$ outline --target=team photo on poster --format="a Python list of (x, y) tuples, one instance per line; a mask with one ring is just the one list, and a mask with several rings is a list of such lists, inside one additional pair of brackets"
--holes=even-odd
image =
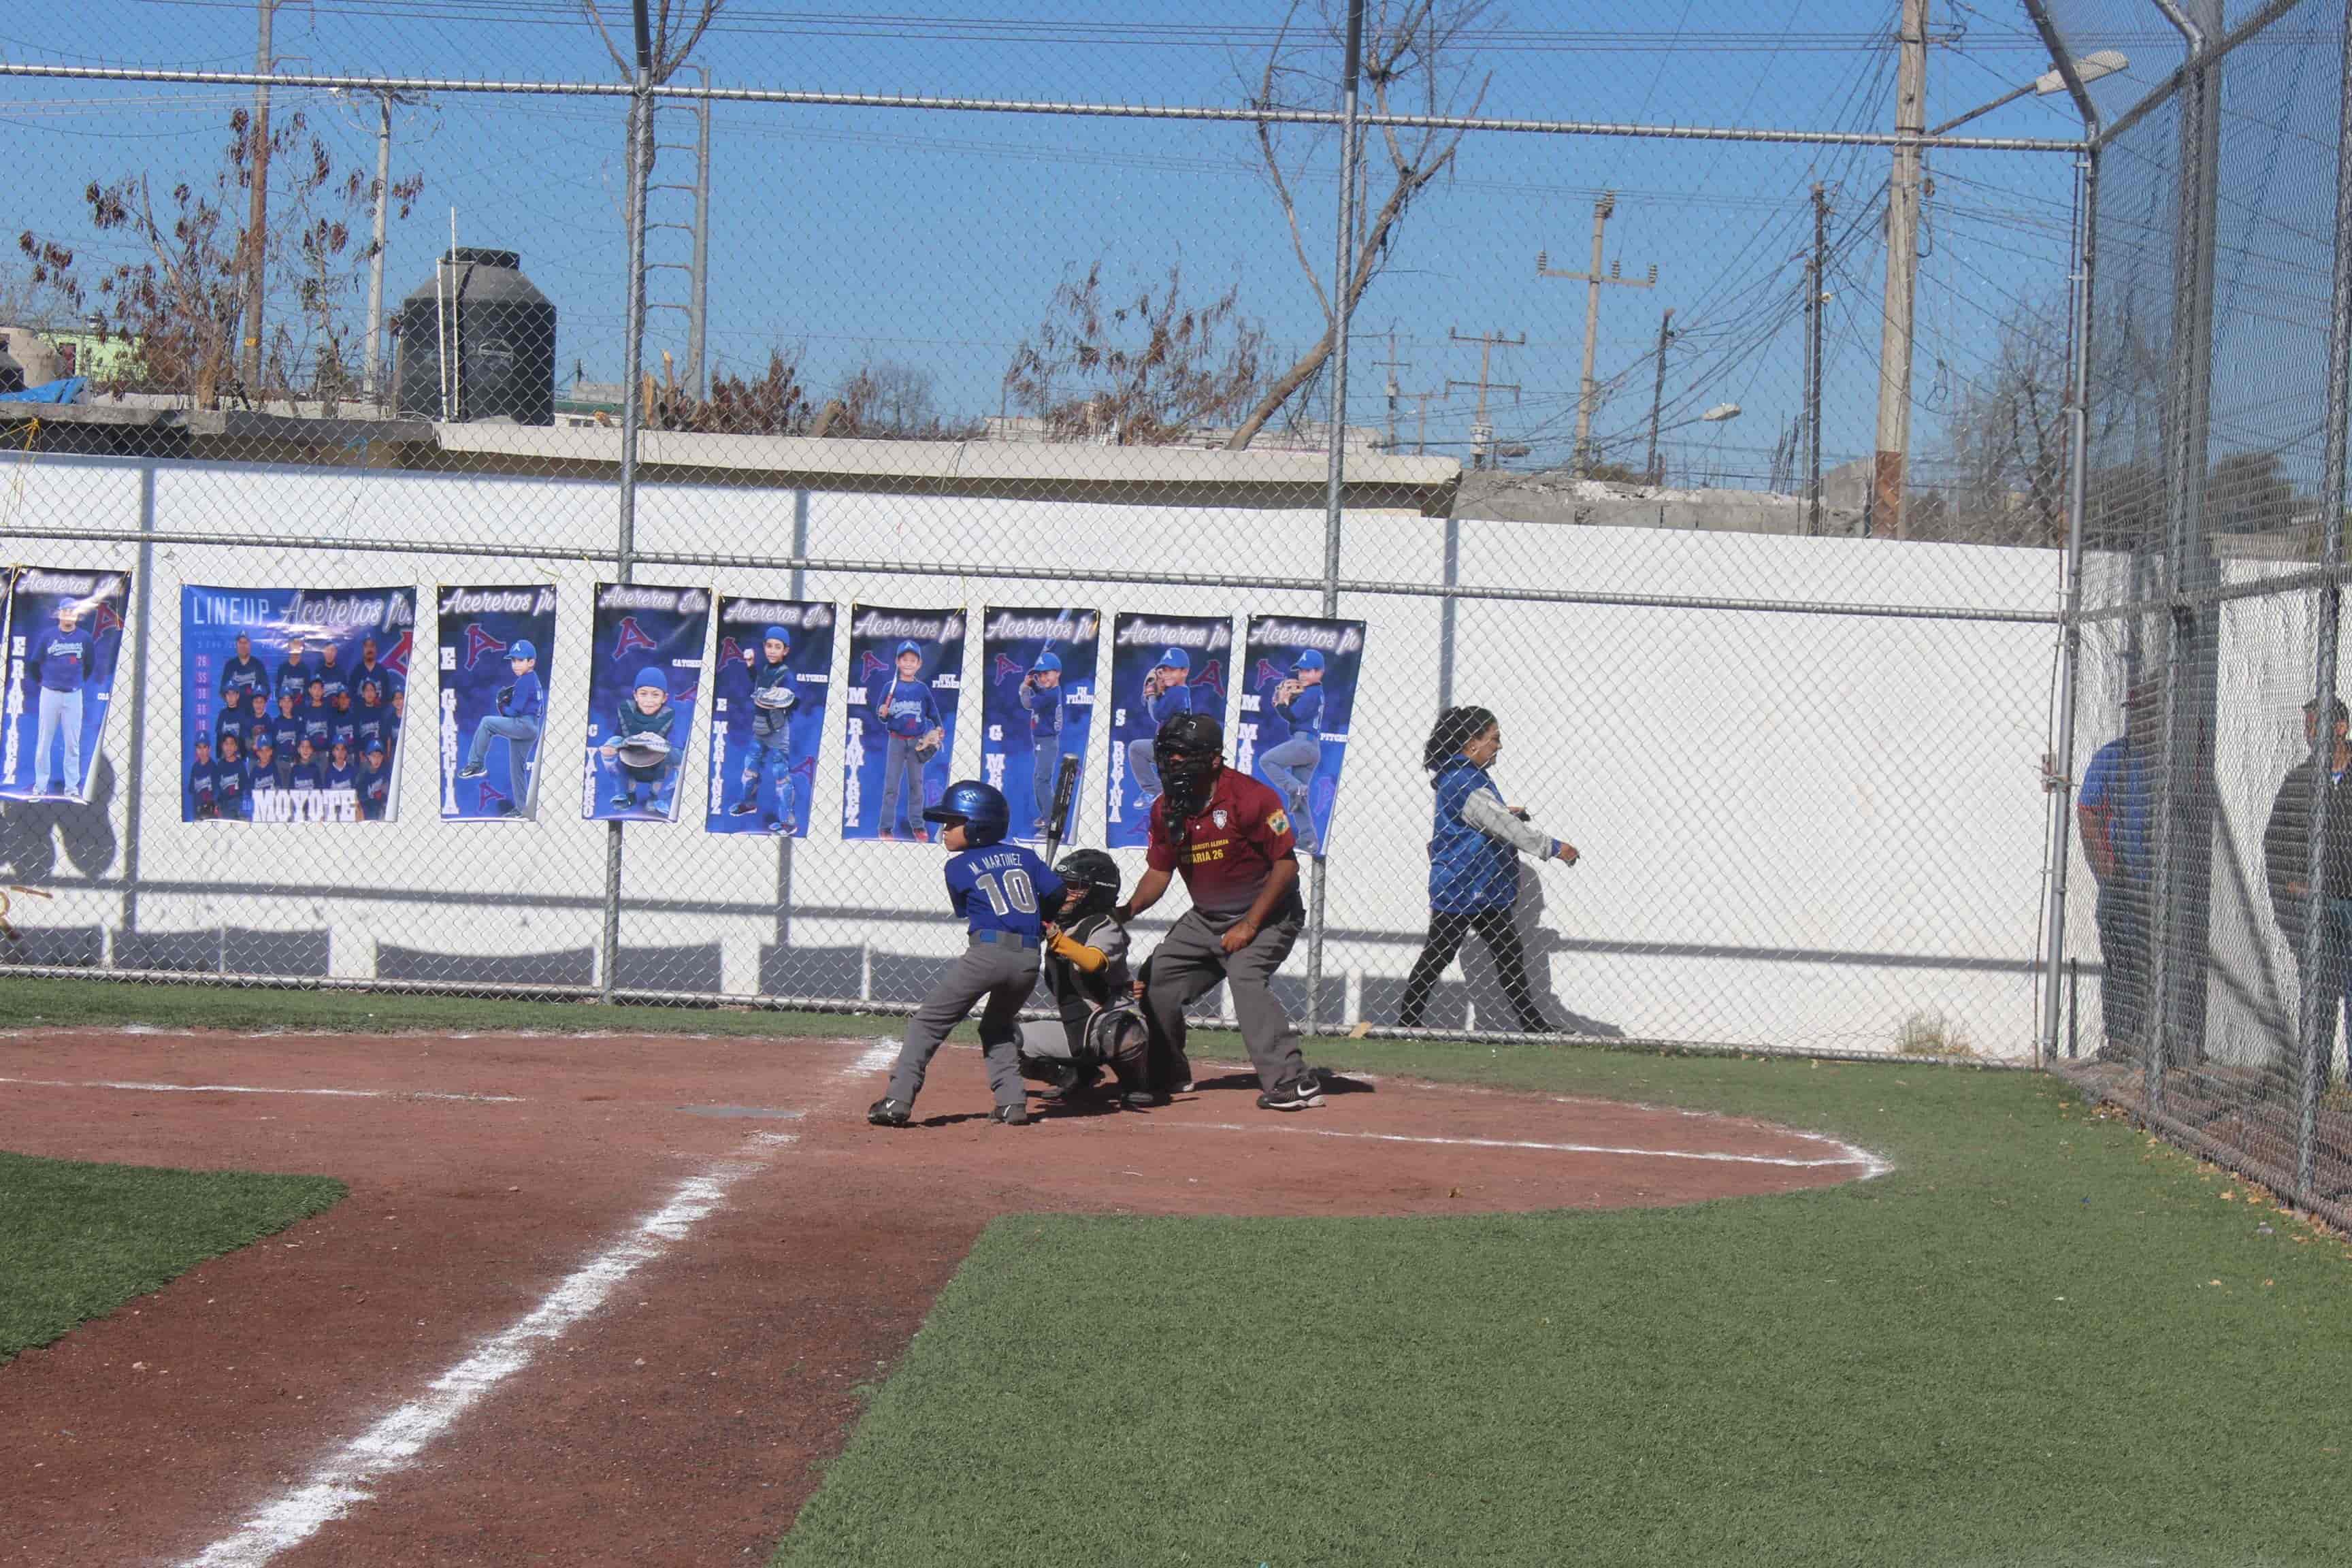
[(806, 837), (818, 751), (823, 734), (835, 643), (835, 613), (831, 604), (721, 595), (719, 602), (718, 649), (712, 700), (709, 773), (706, 816), (707, 832)]
[(414, 588), (340, 589), (228, 588), (191, 585), (183, 588), (183, 820), (246, 820), (266, 823), (384, 821), (397, 815), (398, 762), (416, 604)]
[(1283, 797), (1301, 852), (1320, 856), (1328, 847), (1365, 640), (1365, 622), (1255, 615), (1248, 622), (1243, 667), (1245, 671), (1234, 741), (1234, 760)]
[(440, 812), (443, 820), (525, 820), (536, 816), (538, 769), (546, 719), (548, 685), (556, 624), (557, 591), (551, 584), (495, 586), (441, 586), (437, 592), (439, 688), (438, 710)]
[(1114, 620), (1112, 671), (1112, 743), (1108, 781), (1107, 842), (1112, 847), (1140, 847), (1148, 841), (1150, 806), (1161, 789), (1151, 745), (1160, 725), (1177, 712), (1201, 711), (1224, 721), (1232, 631), (1227, 618), (1120, 614)]
[(7, 659), (5, 743), (0, 746), (0, 798), (87, 801), (112, 699), (130, 598), (130, 574), (26, 566), (7, 574), (6, 631)]
[(902, 609), (859, 605), (852, 606), (845, 731), (842, 836), (845, 840), (929, 841), (922, 814), (945, 790), (953, 754), (964, 651), (964, 610)]
[[(989, 608), (983, 612), (982, 659), (987, 677), (983, 687), (982, 776), (1005, 795), (1011, 808), (1013, 837), (1046, 838), (1057, 771), (1064, 755), (1085, 759), (1092, 723), (1100, 616), (1087, 608)], [(1078, 797), (1074, 791), (1060, 836), (1073, 835)]]
[(710, 594), (706, 589), (599, 583), (595, 590), (591, 647), (588, 727), (584, 752), (583, 816), (593, 820), (676, 821), (709, 626)]

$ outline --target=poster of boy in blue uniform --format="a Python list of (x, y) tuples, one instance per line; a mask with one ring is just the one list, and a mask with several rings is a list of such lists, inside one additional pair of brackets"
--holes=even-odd
[(817, 752), (823, 734), (834, 649), (835, 612), (830, 604), (720, 595), (719, 609), (719, 649), (712, 710), (706, 831), (716, 833), (805, 837), (808, 831)]
[[(527, 820), (535, 817), (550, 663), (555, 636), (558, 593), (554, 585), (444, 586), (436, 594), (439, 672), (437, 739), (440, 816), (446, 821)], [(393, 740), (392, 679), (383, 676), (383, 689), (366, 668), (363, 649), (359, 679), (364, 707), (354, 753), (364, 758), (373, 742)]]
[[(1045, 838), (1057, 772), (1063, 755), (1085, 758), (1091, 729), (1097, 668), (1100, 616), (1097, 611), (1065, 607), (1034, 609), (991, 607), (982, 616), (983, 723), (981, 776), (1007, 797), (1014, 837)], [(1063, 836), (1074, 836), (1077, 797), (1074, 793)]]
[(1112, 729), (1107, 807), (1107, 844), (1112, 847), (1140, 847), (1148, 842), (1150, 809), (1161, 788), (1151, 745), (1160, 724), (1179, 711), (1201, 711), (1224, 721), (1232, 631), (1228, 619), (1120, 613), (1113, 619)]
[(1235, 737), (1234, 765), (1249, 770), (1283, 797), (1301, 851), (1319, 858), (1326, 852), (1359, 679), (1365, 635), (1365, 622), (1255, 615), (1249, 621), (1244, 649), (1245, 676)]
[(963, 610), (900, 609), (854, 604), (851, 613), (849, 682), (845, 700), (842, 837), (845, 839), (929, 841), (921, 812), (940, 799), (948, 784), (961, 692), (965, 631)]
[(599, 583), (595, 590), (592, 631), (588, 721), (583, 758), (583, 816), (593, 820), (676, 821), (709, 628), (710, 594), (707, 589)]
[(86, 801), (112, 694), (129, 597), (130, 574), (26, 567), (16, 570), (9, 583), (6, 610), (5, 731), (0, 750), (0, 797)]
[[(184, 755), (194, 759), (198, 740), (209, 742), (207, 769), (215, 777), (214, 816), (224, 817), (216, 779), (226, 767), (224, 734), (236, 732), (247, 782), (243, 814), (254, 823), (362, 821), (358, 794), (352, 779), (330, 784), (326, 770), (339, 737), (348, 763), (362, 756), (361, 728), (378, 717), (352, 676), (366, 644), (377, 647), (384, 679), (405, 672), (412, 648), (416, 591), (411, 587), (355, 589), (228, 588), (190, 585), (182, 590), (182, 722)], [(276, 788), (250, 784), (266, 734)], [(183, 820), (201, 816), (194, 784), (184, 789)], [(388, 781), (383, 816), (396, 814), (397, 787)], [(255, 691), (265, 693), (266, 718), (254, 714)]]

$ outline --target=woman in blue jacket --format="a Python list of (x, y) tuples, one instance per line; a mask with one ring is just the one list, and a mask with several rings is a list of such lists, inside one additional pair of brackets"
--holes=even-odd
[(1538, 1009), (1527, 976), (1522, 948), (1511, 917), (1517, 889), (1517, 857), (1521, 851), (1571, 866), (1579, 856), (1574, 846), (1547, 835), (1528, 822), (1524, 812), (1507, 805), (1486, 770), (1501, 750), (1500, 730), (1495, 714), (1480, 706), (1445, 709), (1425, 744), (1423, 765), (1433, 775), (1435, 803), (1429, 889), (1431, 917), (1426, 942), (1406, 984), (1399, 1016), (1400, 1027), (1419, 1027), (1429, 994), (1467, 936), (1474, 932), (1486, 942), (1524, 1033), (1558, 1033)]

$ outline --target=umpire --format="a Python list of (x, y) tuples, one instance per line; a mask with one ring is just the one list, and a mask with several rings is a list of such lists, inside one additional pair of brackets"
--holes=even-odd
[(1211, 714), (1186, 711), (1166, 719), (1155, 734), (1154, 758), (1163, 788), (1150, 817), (1148, 867), (1128, 904), (1114, 914), (1121, 925), (1157, 903), (1175, 873), (1182, 876), (1193, 903), (1155, 951), (1148, 966), (1144, 1004), (1150, 1047), (1150, 1086), (1155, 1099), (1178, 1089), (1186, 1075), (1184, 1007), (1223, 980), (1228, 981), (1244, 1039), (1261, 1085), (1259, 1108), (1290, 1112), (1322, 1104), (1322, 1082), (1288, 1034), (1288, 1018), (1268, 985), (1297, 938), (1304, 918), (1292, 828), (1282, 801), (1265, 783), (1223, 765), (1222, 724)]

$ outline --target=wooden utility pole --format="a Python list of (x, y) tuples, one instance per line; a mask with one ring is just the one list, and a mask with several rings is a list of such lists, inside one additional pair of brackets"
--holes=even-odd
[(1403, 368), (1411, 368), (1410, 362), (1402, 362), (1396, 358), (1396, 334), (1393, 326), (1386, 334), (1389, 351), (1387, 358), (1376, 363), (1387, 369), (1385, 389), (1387, 407), (1387, 419), (1385, 450), (1393, 452), (1397, 446), (1397, 422), (1399, 399), (1402, 395), (1397, 371)]
[(1645, 279), (1631, 279), (1620, 276), (1620, 267), (1612, 264), (1606, 275), (1601, 272), (1606, 223), (1614, 211), (1614, 192), (1605, 192), (1595, 204), (1591, 247), (1591, 271), (1580, 274), (1554, 271), (1548, 267), (1548, 253), (1539, 251), (1538, 260), (1538, 277), (1586, 282), (1588, 286), (1574, 466), (1574, 472), (1583, 476), (1592, 461), (1591, 422), (1599, 398), (1594, 376), (1600, 292), (1604, 284), (1647, 289), (1655, 285), (1656, 266), (1649, 267)]
[(1657, 346), (1653, 403), (1651, 413), (1647, 459), (1644, 471), (1648, 482), (1654, 486), (1663, 485), (1663, 471), (1660, 465), (1659, 438), (1666, 353), (1673, 335), (1671, 325), (1674, 310), (1667, 307), (1663, 313)]
[(1826, 220), (1830, 209), (1824, 184), (1817, 183), (1812, 186), (1814, 238), (1812, 257), (1806, 269), (1807, 331), (1805, 357), (1807, 445), (1806, 533), (1821, 534), (1822, 365), (1822, 334), (1826, 248)]
[[(1922, 157), (1917, 142), (1896, 145), (1888, 192), (1886, 252), (1874, 477), (1873, 532), (1901, 539), (1906, 535), (1905, 513)], [(1925, 85), (1928, 0), (1902, 0), (1895, 130), (1900, 133), (1921, 135), (1926, 128)]]
[[(261, 368), (268, 225), (268, 180), (270, 143), (270, 89), (266, 79), (256, 86), (254, 109), (249, 131), (250, 185), (247, 230), (245, 237), (247, 297), (241, 371), (248, 398), (263, 395)], [(266, 79), (273, 72), (272, 21), (277, 0), (257, 0), (258, 26), (256, 72)]]
[(1490, 374), (1491, 351), (1495, 346), (1517, 347), (1527, 344), (1525, 333), (1510, 338), (1495, 331), (1465, 338), (1456, 329), (1449, 328), (1450, 338), (1456, 342), (1477, 342), (1481, 348), (1480, 374), (1475, 384), (1449, 378), (1445, 385), (1448, 395), (1456, 386), (1476, 386), (1477, 401), (1471, 436), (1473, 468), (1492, 467), (1494, 433), (1487, 416), (1487, 396), (1489, 390), (1508, 390), (1516, 404), (1522, 388), (1517, 384), (1492, 383)]

